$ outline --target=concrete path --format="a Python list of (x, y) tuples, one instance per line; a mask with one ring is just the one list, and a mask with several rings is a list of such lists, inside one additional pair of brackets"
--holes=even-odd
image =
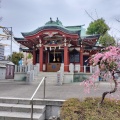
[[(95, 88), (92, 88), (90, 93), (89, 94), (85, 94), (83, 85), (82, 87), (81, 85), (80, 87), (80, 83), (76, 83), (64, 84), (60, 86), (56, 85), (57, 84), (52, 84), (48, 83), (46, 86), (46, 99), (60, 99), (62, 100), (74, 97), (82, 99), (85, 97), (101, 97), (101, 96), (104, 91), (108, 91), (114, 88), (114, 84), (110, 85), (112, 84), (105, 82), (97, 82), (99, 83), (95, 83)], [(35, 81), (30, 84), (26, 84), (25, 82), (16, 82), (12, 80), (1, 80), (0, 83), (0, 97), (6, 97), (23, 98), (30, 98), (34, 92), (37, 87), (39, 83), (39, 81)], [(35, 97), (36, 98), (43, 98), (43, 84), (40, 89), (38, 91)], [(120, 99), (120, 91), (118, 91), (114, 94), (111, 95), (115, 97), (119, 99)], [(110, 96), (109, 94), (108, 97)]]

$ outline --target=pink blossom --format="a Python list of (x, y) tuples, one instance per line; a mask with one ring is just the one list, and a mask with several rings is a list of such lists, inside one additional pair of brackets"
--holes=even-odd
[(109, 46), (109, 47), (102, 49), (104, 50), (100, 53), (97, 53), (93, 55), (90, 59), (90, 64), (91, 62), (93, 66), (99, 65), (100, 69), (96, 71), (95, 72), (89, 79), (82, 82), (81, 85), (84, 85), (84, 89), (85, 87), (84, 91), (87, 93), (89, 93), (92, 85), (93, 87), (94, 85), (94, 83), (97, 78), (98, 80), (98, 78), (100, 75), (101, 71), (104, 71), (102, 70), (106, 71), (104, 75), (103, 73), (103, 76), (106, 80), (107, 76), (109, 78), (109, 82), (111, 82), (113, 79), (111, 75), (109, 74), (116, 71), (120, 71), (120, 47), (113, 46)]

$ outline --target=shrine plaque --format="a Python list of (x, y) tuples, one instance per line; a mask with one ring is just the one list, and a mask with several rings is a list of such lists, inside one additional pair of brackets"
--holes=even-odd
[(48, 63), (47, 66), (47, 72), (56, 72), (60, 70), (61, 63)]

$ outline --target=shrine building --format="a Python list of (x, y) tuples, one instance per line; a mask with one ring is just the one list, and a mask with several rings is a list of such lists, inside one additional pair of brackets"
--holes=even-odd
[(19, 43), (27, 47), (29, 49), (22, 49), (23, 52), (29, 52), (33, 54), (33, 65), (38, 64), (39, 64), (39, 71), (48, 72), (56, 72), (60, 70), (61, 65), (63, 65), (64, 71), (65, 72), (69, 72), (70, 70), (70, 65), (71, 63), (74, 67), (74, 71), (84, 72), (84, 67), (82, 66), (89, 66), (88, 61), (86, 61), (89, 57), (97, 52), (101, 49), (100, 46), (97, 46), (97, 42), (100, 36), (101, 35), (86, 35), (86, 33), (84, 27), (83, 29), (84, 25), (70, 26), (63, 26), (62, 22), (57, 18), (56, 22), (55, 20), (54, 22), (50, 17), (50, 21), (48, 21), (45, 25), (38, 28), (30, 32), (22, 32), (22, 34), (23, 38), (19, 38), (15, 37), (14, 39)]

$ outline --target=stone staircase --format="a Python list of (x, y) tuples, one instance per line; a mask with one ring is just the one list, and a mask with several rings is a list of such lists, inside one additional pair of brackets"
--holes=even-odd
[[(0, 120), (31, 120), (31, 109), (30, 100), (26, 100), (22, 99), (23, 100), (15, 99), (8, 99), (10, 98), (4, 99), (5, 98), (1, 99), (0, 97)], [(33, 108), (34, 108), (33, 111), (33, 120), (45, 120), (45, 112), (46, 106), (44, 105), (34, 105)]]
[(46, 83), (56, 84), (57, 82), (57, 72), (39, 72), (39, 74), (33, 78), (37, 81), (42, 80), (43, 77), (46, 77)]

